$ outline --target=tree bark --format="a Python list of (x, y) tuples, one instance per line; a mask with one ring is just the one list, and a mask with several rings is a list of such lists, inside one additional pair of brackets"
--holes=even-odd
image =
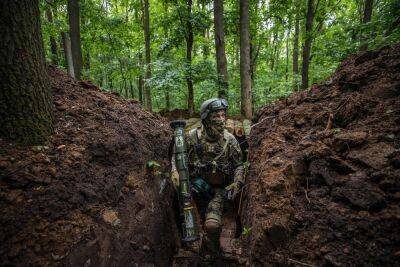
[(219, 91), (218, 92), (218, 96), (221, 98), (226, 98), (226, 93), (229, 87), (228, 73), (227, 68), (227, 61), (225, 52), (224, 21), (224, 0), (214, 0), (214, 19), (215, 35), (214, 33), (215, 38), (216, 60), (217, 64), (218, 84)]
[(303, 46), (302, 59), (302, 88), (303, 90), (307, 88), (308, 88), (309, 82), (309, 72), (310, 56), (311, 52), (312, 36), (313, 22), (315, 13), (314, 6), (314, 0), (308, 0), (307, 7), (306, 23), (305, 36), (305, 41)]
[[(365, 24), (369, 23), (371, 20), (373, 8), (373, 0), (365, 0), (364, 6), (364, 10), (362, 23)], [(361, 43), (360, 49), (361, 51), (365, 51), (368, 49), (368, 45), (366, 42), (368, 38), (368, 37), (364, 30), (364, 34), (361, 35), (361, 39), (362, 45)]]
[(68, 4), (67, 4), (69, 23), (70, 28), (71, 44), (73, 62), (75, 78), (79, 80), (81, 79), (82, 65), (82, 53), (81, 49), (80, 30), (80, 24), (79, 5), (78, 0), (68, 0)]
[(165, 101), (166, 99), (165, 107), (166, 111), (170, 111), (171, 107), (170, 100), (170, 95), (168, 90), (166, 90), (165, 93)]
[(44, 143), (53, 131), (53, 108), (49, 82), (46, 70), (44, 50), (40, 22), (40, 16), (38, 0), (22, 0), (18, 1), (2, 0), (0, 3), (0, 25), (2, 40), (0, 46), (0, 136), (4, 138), (16, 141), (17, 144), (24, 145), (31, 145)]
[(288, 79), (289, 65), (289, 38), (290, 34), (289, 34), (291, 30), (291, 27), (289, 27), (288, 32), (286, 38), (286, 58), (285, 75), (285, 80), (287, 83)]
[(293, 89), (297, 90), (298, 88), (298, 80), (299, 70), (298, 66), (299, 48), (299, 27), (300, 29), (299, 22), (299, 9), (298, 2), (296, 2), (297, 4), (295, 18), (295, 27), (293, 45), (293, 60), (292, 58), (293, 64)]
[(146, 68), (145, 77), (146, 81), (144, 85), (145, 104), (145, 108), (150, 111), (152, 111), (151, 89), (148, 82), (150, 80), (151, 76), (151, 61), (150, 40), (150, 28), (149, 7), (149, 0), (144, 0), (144, 24), (143, 29), (144, 27), (145, 49)]
[(194, 111), (194, 92), (193, 87), (192, 72), (191, 67), (192, 61), (193, 39), (194, 39), (191, 19), (192, 15), (192, 0), (187, 0), (187, 7), (186, 28), (186, 45), (187, 43), (186, 50), (186, 55), (187, 71), (186, 78), (188, 90), (188, 111), (190, 115), (193, 115)]
[[(209, 56), (210, 54), (210, 48), (208, 44), (209, 36), (209, 29), (208, 27), (202, 30), (204, 31), (202, 33), (203, 37), (206, 41), (203, 45), (202, 47), (203, 57), (205, 61)], [(206, 8), (206, 2), (204, 1), (200, 1), (202, 2), (198, 4), (201, 5), (201, 9), (204, 14), (207, 14), (208, 12)]]
[(62, 36), (65, 61), (67, 65), (67, 70), (69, 75), (73, 78), (75, 78), (75, 75), (73, 63), (73, 58), (71, 48), (71, 41), (69, 37), (68, 33), (64, 32), (61, 33)]
[(271, 71), (274, 71), (275, 67), (276, 56), (278, 47), (278, 33), (276, 29), (273, 34), (272, 50), (271, 65), (270, 64)]
[[(50, 43), (51, 53), (52, 55), (51, 59), (54, 64), (58, 64), (59, 59), (58, 58), (58, 54), (57, 43), (55, 38), (51, 33), (50, 38)], [(50, 6), (48, 6), (46, 10), (46, 16), (49, 23), (50, 24), (52, 25), (53, 23), (53, 16), (52, 11)]]
[(252, 114), (252, 102), (251, 87), (250, 64), (250, 52), (249, 29), (249, 0), (240, 0), (240, 66), (241, 88), (241, 112), (244, 117), (251, 120)]
[(143, 92), (144, 83), (143, 78), (142, 72), (143, 70), (143, 60), (142, 53), (139, 53), (139, 61), (140, 73), (138, 79), (138, 94), (139, 100), (142, 105), (144, 105)]

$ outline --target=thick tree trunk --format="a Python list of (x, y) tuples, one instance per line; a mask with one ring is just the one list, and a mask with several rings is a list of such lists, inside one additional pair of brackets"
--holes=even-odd
[(241, 88), (241, 112), (244, 117), (251, 120), (252, 114), (252, 102), (251, 87), (250, 64), (250, 52), (249, 29), (249, 0), (240, 0), (240, 66)]
[(309, 82), (309, 70), (310, 58), (312, 39), (312, 34), (314, 15), (315, 14), (314, 7), (314, 0), (308, 0), (307, 7), (306, 23), (305, 36), (305, 41), (303, 46), (302, 61), (302, 89), (304, 89), (308, 88)]
[(39, 5), (37, 0), (22, 0), (18, 1), (2, 0), (0, 3), (0, 26), (2, 39), (0, 46), (0, 136), (9, 139), (14, 140), (21, 145), (27, 145), (40, 144), (44, 143), (53, 131), (53, 119), (52, 100), (45, 62), (44, 50), (41, 31)]
[(299, 48), (299, 30), (300, 26), (299, 19), (299, 8), (297, 5), (296, 9), (295, 20), (295, 27), (293, 45), (293, 60), (292, 58), (293, 64), (293, 88), (294, 90), (298, 90), (298, 80), (299, 70), (298, 66)]
[(68, 74), (73, 78), (75, 78), (75, 74), (74, 69), (72, 52), (71, 47), (71, 41), (68, 34), (69, 33), (63, 32), (60, 34), (62, 35), (63, 45), (65, 60), (67, 67)]
[[(362, 23), (365, 24), (369, 23), (371, 20), (373, 8), (373, 0), (365, 0), (364, 6), (364, 10)], [(368, 34), (365, 33), (365, 32), (361, 35), (361, 39), (362, 45), (361, 43), (360, 49), (361, 51), (365, 51), (368, 49), (368, 45), (366, 42), (368, 39)]]
[(214, 19), (215, 35), (214, 33), (215, 38), (216, 60), (217, 64), (218, 84), (219, 91), (218, 92), (218, 97), (225, 98), (227, 94), (226, 93), (228, 89), (229, 85), (227, 66), (227, 61), (225, 52), (224, 23), (224, 0), (214, 0)]
[(69, 22), (70, 29), (71, 45), (72, 53), (75, 78), (79, 80), (81, 79), (82, 65), (82, 53), (81, 49), (80, 30), (80, 24), (79, 5), (78, 0), (69, 0), (67, 5)]
[[(50, 44), (51, 52), (52, 56), (51, 59), (54, 64), (58, 64), (59, 59), (58, 58), (58, 54), (57, 43), (55, 38), (51, 33), (50, 38)], [(48, 6), (46, 10), (46, 16), (49, 23), (49, 24), (53, 24), (53, 16), (52, 11), (50, 6)]]
[(149, 0), (144, 0), (144, 28), (145, 48), (146, 68), (145, 77), (146, 81), (144, 85), (145, 101), (145, 108), (150, 111), (152, 111), (151, 89), (148, 82), (150, 80), (151, 76), (151, 61), (150, 40), (150, 28), (149, 7)]
[(187, 71), (186, 78), (188, 90), (188, 111), (190, 115), (193, 115), (194, 111), (194, 92), (193, 87), (192, 72), (191, 67), (192, 61), (193, 39), (194, 38), (193, 33), (191, 18), (192, 14), (192, 0), (187, 0), (187, 12), (186, 29), (187, 27), (186, 42), (187, 45), (186, 50), (186, 55)]

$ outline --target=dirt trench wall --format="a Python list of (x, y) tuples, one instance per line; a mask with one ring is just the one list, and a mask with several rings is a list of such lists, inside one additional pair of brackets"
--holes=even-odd
[(257, 124), (252, 130), (250, 141), (250, 157), (251, 168), (247, 179), (248, 185), (244, 213), (244, 227), (250, 230), (247, 237), (248, 247), (247, 251), (253, 265), (304, 265), (329, 266), (354, 265), (395, 266), (400, 256), (400, 206), (400, 45), (392, 48), (388, 47), (352, 56), (341, 64), (335, 73), (321, 85), (312, 87), (310, 91), (296, 94), (290, 98), (265, 107), (260, 111)]
[(166, 266), (174, 253), (177, 230), (172, 206), (173, 194), (172, 184), (163, 182), (163, 176), (147, 171), (145, 166), (147, 161), (154, 160), (164, 166), (168, 166), (168, 146), (171, 134), (168, 122), (159, 116), (141, 109), (137, 102), (125, 100), (112, 93), (100, 92), (98, 88), (88, 82), (77, 82), (55, 68), (50, 66), (49, 72), (53, 92), (56, 122), (55, 131), (49, 142), (42, 146), (18, 148), (5, 140), (0, 140), (0, 208), (2, 212), (0, 216), (0, 265), (23, 265), (46, 266), (50, 265), (85, 266), (121, 266), (151, 264)]

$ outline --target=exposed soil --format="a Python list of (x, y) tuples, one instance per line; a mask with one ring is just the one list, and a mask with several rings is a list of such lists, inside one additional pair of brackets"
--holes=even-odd
[[(234, 257), (221, 265), (280, 266), (372, 266), (394, 266), (400, 259), (400, 64), (400, 45), (352, 56), (341, 64), (337, 71), (323, 84), (261, 109), (251, 130), (249, 156), (251, 165), (245, 188), (245, 198), (242, 207), (242, 237), (234, 240), (235, 216), (224, 218), (224, 228), (221, 240), (223, 249)], [(53, 90), (56, 120), (55, 132), (44, 146), (20, 148), (0, 138), (0, 258), (0, 265), (79, 266), (166, 266), (172, 264), (179, 243), (174, 202), (174, 188), (162, 172), (168, 169), (168, 149), (171, 133), (167, 120), (161, 116), (142, 110), (136, 101), (122, 99), (115, 94), (103, 92), (89, 82), (78, 82), (52, 66), (49, 71)], [(197, 255), (190, 254), (187, 258), (175, 258), (175, 263), (183, 259), (183, 266), (194, 266), (198, 260)], [(161, 170), (148, 170), (145, 165), (150, 159), (161, 163)], [(185, 111), (166, 114), (170, 118), (185, 117)]]
[(400, 120), (400, 44), (393, 48), (385, 47), (378, 50), (355, 55), (344, 61), (333, 75), (323, 84), (312, 87), (309, 91), (295, 94), (290, 98), (265, 107), (260, 112), (250, 137), (250, 155), (251, 169), (247, 179), (247, 198), (244, 211), (244, 227), (251, 228), (247, 238), (247, 251), (252, 265), (335, 266), (395, 266), (400, 260)]
[(145, 111), (134, 101), (124, 100), (113, 94), (102, 92), (89, 82), (77, 82), (55, 68), (50, 66), (49, 70), (54, 98), (56, 123), (54, 133), (47, 144), (40, 146), (17, 148), (11, 143), (0, 139), (0, 228), (0, 265), (44, 266), (49, 265), (90, 266), (120, 266), (153, 264), (159, 266), (169, 265), (175, 250), (177, 230), (172, 207), (173, 192), (172, 185), (154, 172), (147, 170), (145, 166), (147, 161), (154, 160), (164, 166), (168, 166), (168, 145), (171, 135), (168, 121), (158, 115)]

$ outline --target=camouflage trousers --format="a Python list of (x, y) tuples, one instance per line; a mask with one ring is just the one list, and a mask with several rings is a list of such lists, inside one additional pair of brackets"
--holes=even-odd
[[(215, 193), (214, 197), (210, 201), (208, 204), (205, 216), (205, 233), (202, 244), (202, 249), (205, 254), (217, 254), (219, 250), (219, 240), (221, 231), (223, 210), (224, 206), (225, 192), (225, 188), (214, 188)], [(209, 221), (212, 221), (215, 225), (215, 223), (219, 224), (219, 228), (215, 231), (209, 231), (206, 226)]]

